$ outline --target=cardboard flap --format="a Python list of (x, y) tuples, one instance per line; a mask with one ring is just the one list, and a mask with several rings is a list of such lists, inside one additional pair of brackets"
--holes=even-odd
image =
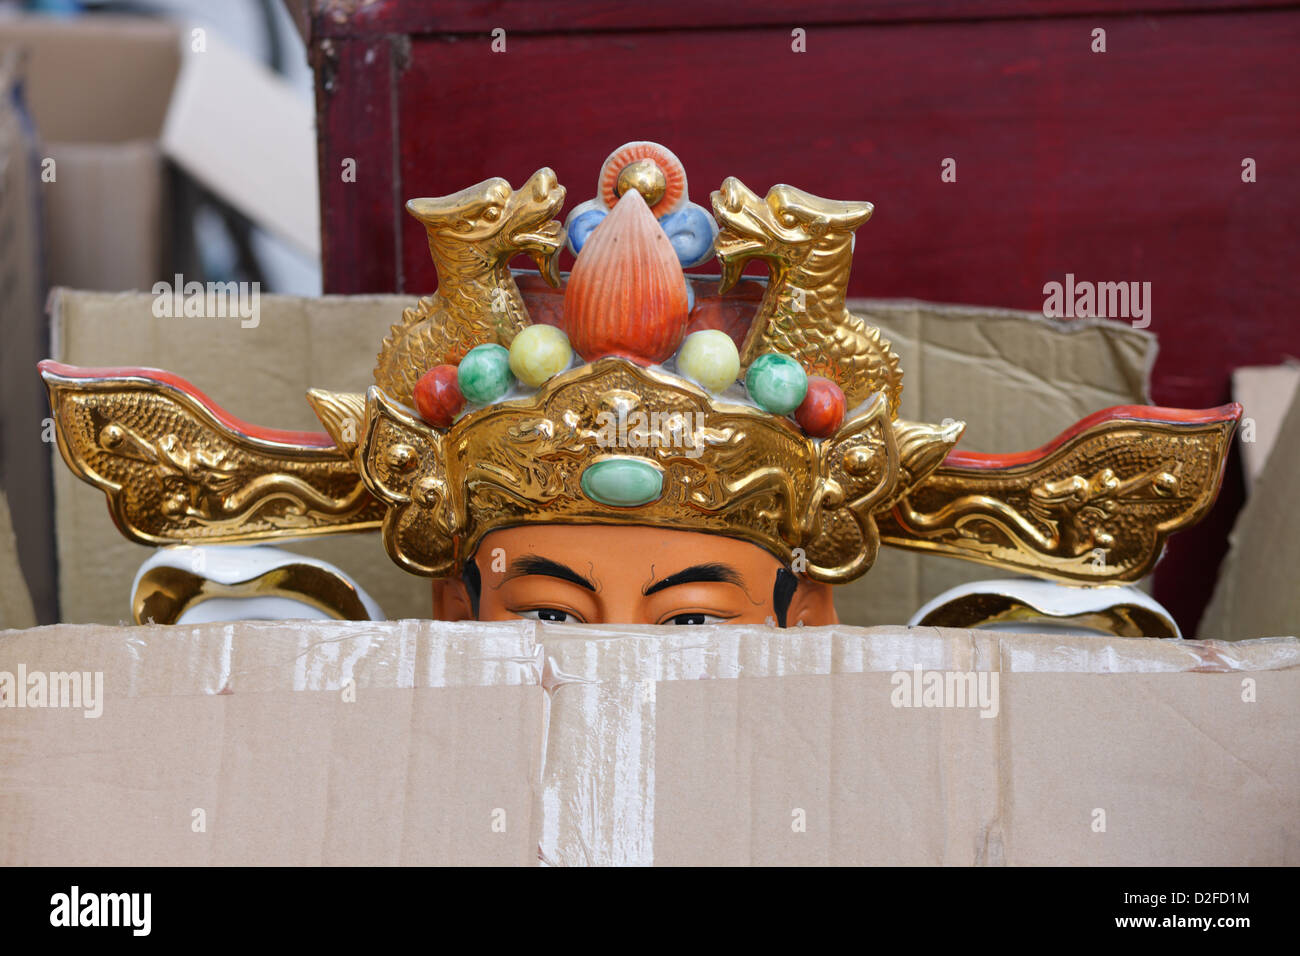
[[(823, 628), (788, 631), (734, 627), (695, 628), (679, 637), (654, 628), (556, 627), (542, 631), (552, 700), (543, 777), (542, 860), (553, 864), (728, 865), (1001, 865), (1256, 862), (1294, 858), (1300, 852), (1299, 797), (1283, 793), (1278, 781), (1300, 774), (1300, 756), (1284, 754), (1287, 723), (1300, 714), (1300, 643), (1290, 639), (1229, 645), (1143, 639), (1068, 638), (924, 628)], [(973, 693), (966, 706), (929, 706), (923, 698), (933, 674)], [(1242, 701), (1243, 672), (1262, 693), (1281, 694), (1262, 709)], [(1243, 776), (1233, 766), (1246, 751), (1257, 771)], [(1210, 799), (1186, 781), (1208, 779)]]
[[(1300, 632), (1300, 581), (1296, 580), (1300, 563), (1300, 510), (1296, 503), (1296, 477), (1300, 472), (1300, 394), (1292, 392), (1289, 409), (1276, 427), (1276, 437), (1269, 436), (1272, 447), (1229, 537), (1229, 551), (1221, 566), (1213, 597), (1197, 629), (1200, 637), (1231, 640)], [(1245, 414), (1251, 417), (1253, 405), (1245, 405)]]
[(69, 19), (44, 16), (0, 17), (0, 46), (23, 50), (27, 61), (27, 97), (40, 137), (46, 142), (111, 143), (156, 139), (161, 132), (180, 64), (177, 25), (163, 20), (142, 17), (98, 16)]
[(311, 256), (319, 256), (320, 249), (315, 130), (311, 103), (268, 69), (238, 53), (207, 29), (201, 38), (193, 34), (197, 27), (182, 31), (180, 70), (160, 140), (164, 153), (250, 219), (293, 243)]
[(926, 628), (596, 627), (519, 622), (298, 622), (119, 628), (68, 625), (0, 633), (0, 864), (656, 864), (1268, 865), (1300, 861), (1300, 752), (1293, 744), (1300, 713), (1300, 643), (1291, 638), (1235, 644), (1003, 634)]

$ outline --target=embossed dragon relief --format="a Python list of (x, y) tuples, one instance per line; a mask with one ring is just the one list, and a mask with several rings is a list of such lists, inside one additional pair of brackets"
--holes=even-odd
[(1154, 565), (1165, 537), (1173, 530), (1198, 520), (1211, 505), (1232, 427), (1231, 421), (1188, 426), (1146, 422), (1140, 429), (1122, 421), (1079, 434), (1046, 461), (1034, 463), (1034, 467), (982, 473), (977, 469), (954, 466), (937, 470), (931, 480), (899, 499), (881, 525), (886, 541), (1004, 566), (1019, 567), (1082, 583), (1138, 580)]
[(374, 380), (389, 396), (410, 406), (415, 383), (426, 370), (440, 364), (456, 362), (475, 345), (493, 341), (507, 346), (516, 334), (529, 324), (528, 312), (508, 264), (518, 254), (533, 257), (541, 274), (552, 286), (559, 287), (558, 256), (565, 239), (562, 226), (555, 218), (567, 196), (552, 170), (543, 167), (516, 192), (505, 179), (492, 178), (448, 197), (410, 200), (406, 208), (426, 229), (430, 253), (438, 274), (438, 289), (404, 312), (401, 321), (393, 326), (379, 351)]
[(887, 393), (890, 417), (897, 417), (902, 388), (902, 373), (897, 356), (878, 331), (845, 307), (855, 230), (871, 217), (872, 203), (827, 200), (786, 185), (775, 185), (761, 198), (732, 176), (712, 196), (713, 211), (721, 227), (716, 243), (717, 256), (722, 268), (721, 290), (725, 291), (737, 283), (744, 265), (754, 258), (768, 263), (770, 273), (767, 288), (741, 350), (742, 366), (746, 367), (763, 352), (775, 351), (795, 357), (810, 373), (827, 377), (840, 384), (851, 408), (882, 389)]

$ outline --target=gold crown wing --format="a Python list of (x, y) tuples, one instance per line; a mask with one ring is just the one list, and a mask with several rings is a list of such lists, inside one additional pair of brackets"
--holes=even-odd
[(82, 369), (46, 361), (41, 368), (49, 393), (59, 450), (74, 474), (105, 492), (114, 521), (127, 538), (149, 544), (244, 542), (373, 529), (381, 523), (385, 507), (366, 490), (353, 462), (324, 435), (272, 431), (249, 426), (228, 415), (182, 379), (153, 369)]
[(945, 555), (1074, 583), (1101, 584), (1137, 581), (1154, 567), (1170, 534), (1202, 519), (1217, 495), (1240, 407), (1234, 404), (1200, 412), (1133, 406), (1105, 410), (1086, 419), (1041, 450), (1021, 455), (954, 454), (904, 493), (880, 519), (882, 540), (892, 546)]

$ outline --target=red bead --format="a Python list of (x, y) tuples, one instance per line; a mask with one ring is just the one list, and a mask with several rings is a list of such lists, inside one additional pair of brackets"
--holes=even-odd
[(844, 393), (836, 383), (824, 377), (813, 376), (808, 379), (808, 388), (804, 400), (794, 412), (796, 421), (807, 435), (818, 438), (828, 437), (838, 431), (846, 413), (846, 399)]
[(423, 375), (414, 387), (414, 402), (421, 417), (430, 424), (442, 428), (449, 427), (466, 404), (457, 382), (457, 367), (453, 365), (442, 365), (434, 368)]

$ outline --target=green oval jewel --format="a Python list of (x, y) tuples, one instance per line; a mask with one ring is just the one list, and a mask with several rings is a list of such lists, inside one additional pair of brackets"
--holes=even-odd
[(619, 507), (633, 507), (653, 502), (661, 496), (663, 485), (663, 474), (649, 463), (637, 458), (611, 458), (592, 463), (583, 472), (580, 482), (585, 497), (602, 504)]
[(485, 405), (496, 401), (506, 394), (514, 383), (514, 377), (509, 366), (509, 354), (507, 349), (497, 344), (484, 344), (471, 349), (462, 359), (457, 370), (457, 383), (463, 397), (476, 404)]
[(808, 375), (796, 360), (780, 353), (768, 352), (757, 358), (751, 365), (746, 375), (745, 384), (750, 396), (763, 410), (776, 415), (786, 415), (795, 410), (802, 403), (808, 388)]

